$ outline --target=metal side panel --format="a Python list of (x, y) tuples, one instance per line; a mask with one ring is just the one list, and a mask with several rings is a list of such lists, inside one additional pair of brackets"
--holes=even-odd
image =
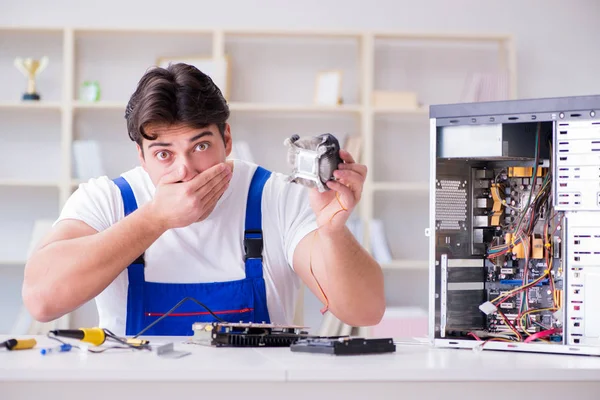
[(560, 121), (555, 123), (554, 130), (555, 145), (554, 150), (554, 189), (557, 195), (553, 196), (555, 209), (566, 211), (600, 211), (600, 118), (575, 121)]
[(430, 156), (429, 199), (429, 226), (427, 234), (429, 235), (429, 322), (429, 336), (431, 343), (435, 338), (435, 325), (436, 311), (435, 307), (436, 301), (436, 288), (435, 286), (436, 278), (435, 274), (436, 270), (435, 247), (436, 243), (435, 224), (436, 174), (436, 145), (437, 135), (436, 118), (430, 120)]
[(600, 346), (600, 314), (598, 310), (600, 302), (600, 212), (568, 212), (566, 220), (566, 272), (567, 278), (565, 310), (565, 319), (567, 323), (565, 327), (567, 342), (570, 345)]

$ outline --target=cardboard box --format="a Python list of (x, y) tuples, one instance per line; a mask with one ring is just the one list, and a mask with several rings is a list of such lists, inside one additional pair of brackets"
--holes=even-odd
[(416, 109), (419, 107), (417, 97), (417, 93), (413, 92), (378, 91), (374, 91), (372, 97), (373, 107), (389, 108)]

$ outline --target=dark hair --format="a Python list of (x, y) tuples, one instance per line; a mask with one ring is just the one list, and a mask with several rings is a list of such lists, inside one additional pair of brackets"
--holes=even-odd
[(145, 130), (148, 124), (162, 124), (171, 125), (177, 123), (185, 124), (195, 128), (203, 128), (216, 123), (223, 139), (226, 122), (230, 114), (229, 107), (220, 90), (214, 83), (211, 78), (193, 66), (181, 63), (170, 65), (166, 68), (155, 67), (147, 71), (139, 82), (137, 88), (131, 97), (126, 108), (125, 115), (129, 137), (141, 146), (143, 138), (154, 141), (157, 137), (148, 135)]

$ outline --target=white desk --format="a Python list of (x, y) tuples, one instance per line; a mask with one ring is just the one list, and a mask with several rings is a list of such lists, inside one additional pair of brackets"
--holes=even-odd
[[(111, 350), (101, 354), (82, 354), (76, 351), (41, 356), (39, 349), (15, 351), (0, 350), (0, 399), (124, 399), (192, 399), (209, 396), (242, 399), (362, 399), (400, 398), (405, 399), (528, 399), (591, 399), (600, 397), (600, 357), (523, 354), (489, 351), (476, 352), (469, 350), (433, 349), (426, 346), (399, 345), (395, 354), (347, 357), (292, 352), (287, 348), (215, 348), (183, 343), (186, 338), (171, 338), (176, 344), (175, 348), (191, 351), (191, 355), (178, 359), (165, 359), (147, 351)], [(36, 335), (37, 348), (55, 346), (56, 342)], [(0, 336), (0, 341), (7, 340), (9, 336)]]

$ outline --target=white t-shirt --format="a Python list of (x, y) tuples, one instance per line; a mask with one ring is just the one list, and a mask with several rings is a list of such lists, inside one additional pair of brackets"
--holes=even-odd
[[(235, 159), (231, 183), (207, 219), (183, 228), (172, 229), (166, 232), (148, 248), (145, 254), (146, 269), (145, 274), (146, 282), (197, 283), (238, 280), (245, 277), (243, 238), (246, 204), (249, 186), (257, 165)], [(273, 172), (264, 187), (262, 201), (262, 224), (264, 245), (263, 256), (263, 275), (266, 285), (267, 304), (271, 322), (281, 324), (292, 324), (300, 281), (293, 269), (293, 253), (299, 241), (317, 227), (315, 215), (308, 202), (308, 191), (301, 185), (286, 182), (284, 175)], [(100, 177), (81, 184), (66, 203), (57, 221), (68, 219), (81, 220), (99, 232), (106, 229), (123, 218), (123, 204), (120, 191), (114, 182), (107, 177)], [(95, 298), (99, 316), (99, 327), (107, 328), (119, 335), (125, 335), (128, 277), (126, 268), (108, 287)], [(140, 166), (121, 174), (131, 185), (139, 207), (152, 199), (156, 189), (147, 173)]]

